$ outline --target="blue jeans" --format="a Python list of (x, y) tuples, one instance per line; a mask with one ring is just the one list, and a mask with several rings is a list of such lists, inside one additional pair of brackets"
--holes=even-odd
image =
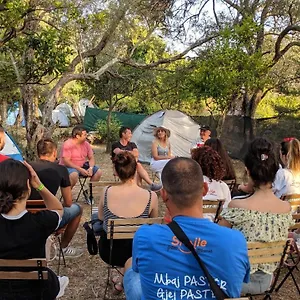
[(63, 210), (63, 215), (60, 223), (58, 229), (59, 229), (65, 226), (75, 218), (79, 215), (81, 214), (81, 207), (76, 203), (74, 203), (70, 206), (72, 207), (64, 207)]
[(128, 269), (127, 269), (124, 275), (123, 283), (126, 299), (135, 300), (141, 300), (142, 292), (140, 277), (139, 273), (135, 272), (131, 267)]

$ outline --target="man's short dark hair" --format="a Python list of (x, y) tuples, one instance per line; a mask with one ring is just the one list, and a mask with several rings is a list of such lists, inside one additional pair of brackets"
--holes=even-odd
[(74, 127), (72, 131), (72, 138), (74, 138), (78, 135), (80, 135), (81, 136), (83, 131), (86, 131), (86, 128), (82, 125), (78, 125)]
[(5, 132), (4, 128), (0, 126), (0, 132)]
[(126, 130), (130, 130), (131, 132), (131, 128), (129, 127), (122, 126), (119, 130), (119, 137), (122, 138), (122, 134), (126, 132)]
[(179, 209), (193, 206), (195, 202), (199, 200), (199, 196), (202, 197), (203, 189), (203, 176), (201, 168), (195, 161), (189, 158), (179, 157), (171, 160), (167, 163), (162, 172), (162, 181), (163, 187), (166, 191), (170, 197), (172, 201)]
[(37, 153), (39, 157), (41, 156), (45, 156), (50, 155), (54, 152), (53, 151), (57, 149), (57, 145), (53, 140), (49, 139), (41, 139), (37, 144)]

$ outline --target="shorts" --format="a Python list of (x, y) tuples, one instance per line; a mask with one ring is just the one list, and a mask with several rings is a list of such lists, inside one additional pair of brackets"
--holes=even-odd
[(126, 299), (135, 300), (141, 300), (142, 293), (142, 289), (141, 284), (140, 277), (139, 273), (135, 272), (131, 267), (128, 269), (127, 269), (124, 275), (123, 283)]
[(76, 203), (74, 203), (70, 206), (72, 207), (64, 207), (63, 210), (63, 215), (60, 223), (58, 227), (58, 229), (59, 229), (65, 226), (75, 218), (81, 214), (81, 206)]
[[(81, 174), (77, 169), (73, 168), (68, 168), (67, 166), (68, 173), (70, 174), (74, 172), (76, 172), (80, 175)], [(92, 176), (96, 175), (95, 174), (99, 169), (99, 167), (95, 165), (93, 168), (93, 174)], [(90, 169), (89, 168), (89, 162), (85, 162), (83, 166), (81, 167), (84, 168), (86, 170)]]

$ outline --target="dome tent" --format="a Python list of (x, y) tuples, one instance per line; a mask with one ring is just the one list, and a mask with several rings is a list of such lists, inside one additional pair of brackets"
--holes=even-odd
[(59, 127), (68, 127), (70, 126), (70, 122), (68, 118), (63, 111), (56, 109), (52, 111), (52, 119), (53, 123), (57, 123)]
[(70, 118), (70, 117), (74, 117), (74, 113), (72, 108), (69, 104), (65, 103), (62, 103), (56, 106), (55, 110), (59, 110), (63, 112), (66, 116)]
[(17, 160), (23, 161), (23, 159), (21, 151), (18, 146), (10, 135), (6, 132), (5, 133), (5, 145), (1, 152), (0, 153), (3, 155), (5, 155)]
[(176, 156), (190, 157), (190, 147), (192, 142), (199, 137), (199, 125), (195, 122), (187, 115), (179, 111), (175, 110), (167, 110), (163, 111), (159, 111), (151, 115), (142, 121), (140, 125), (136, 127), (134, 131), (133, 130), (132, 142), (136, 143), (139, 151), (139, 161), (149, 163), (151, 159), (151, 144), (154, 138), (153, 133), (154, 128), (159, 126), (163, 126), (171, 131), (170, 142), (171, 144), (172, 154)]

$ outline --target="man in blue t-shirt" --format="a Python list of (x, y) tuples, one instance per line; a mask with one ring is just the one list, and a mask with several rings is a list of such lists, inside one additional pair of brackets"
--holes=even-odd
[[(163, 188), (160, 194), (174, 220), (178, 223), (190, 240), (199, 256), (201, 257), (210, 273), (220, 287), (230, 297), (240, 297), (242, 283), (249, 281), (250, 264), (248, 258), (246, 240), (240, 231), (222, 227), (203, 218), (202, 203), (202, 196), (204, 188), (202, 171), (200, 166), (194, 161), (188, 158), (175, 158), (168, 163), (163, 170), (162, 175)], [(133, 242), (133, 257), (126, 264), (126, 270), (124, 278), (124, 284), (126, 299), (135, 300), (150, 300), (162, 299), (166, 300), (193, 299), (215, 299), (203, 272), (192, 253), (180, 242), (167, 225), (144, 225), (136, 233)]]

